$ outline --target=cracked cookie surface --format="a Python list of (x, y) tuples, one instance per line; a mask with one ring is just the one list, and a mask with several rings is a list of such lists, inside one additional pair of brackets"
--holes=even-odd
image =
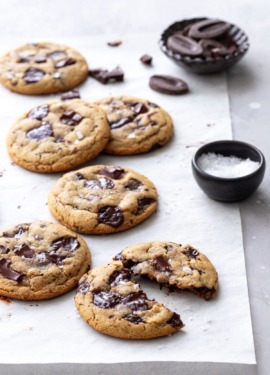
[(153, 183), (145, 176), (128, 168), (102, 165), (97, 165), (80, 169), (66, 174), (60, 178), (49, 194), (49, 209), (56, 219), (68, 227), (78, 232), (92, 234), (101, 234), (118, 232), (123, 231), (136, 225), (144, 220), (148, 217), (156, 210), (157, 204), (157, 192)]
[(7, 139), (7, 147), (10, 157), (19, 165), (32, 171), (48, 173), (53, 172), (66, 171), (78, 166), (90, 160), (100, 153), (104, 148), (109, 140), (110, 132), (105, 113), (98, 106), (79, 99), (63, 101), (56, 101), (45, 103), (30, 110), (22, 115), (14, 124), (9, 131)]
[(188, 290), (199, 296), (207, 300), (212, 299), (216, 294), (218, 287), (218, 276), (214, 267), (207, 257), (189, 244), (183, 246), (170, 242), (148, 242), (125, 248), (121, 253), (117, 255), (115, 259), (121, 259), (125, 267), (130, 268), (137, 275), (147, 275), (150, 279), (154, 279), (159, 283), (175, 290)]
[(41, 42), (39, 43), (26, 44), (8, 52), (0, 58), (0, 80), (2, 84), (12, 91), (23, 94), (34, 95), (55, 93), (69, 90), (77, 86), (87, 78), (88, 74), (88, 66), (84, 57), (78, 52), (70, 47), (49, 42)]
[(0, 295), (21, 300), (38, 300), (49, 299), (63, 294), (76, 287), (83, 274), (88, 271), (91, 261), (91, 256), (87, 245), (83, 239), (76, 234), (61, 225), (44, 221), (36, 221), (30, 224), (22, 224), (14, 226), (0, 232)]
[(163, 146), (169, 141), (173, 133), (173, 123), (169, 114), (157, 105), (147, 100), (126, 96), (120, 96), (118, 97), (108, 97), (95, 101), (106, 113), (111, 130), (111, 137), (105, 151), (110, 154), (121, 155), (130, 155), (144, 153)]
[(131, 271), (124, 268), (122, 262), (116, 261), (109, 264), (93, 269), (82, 277), (79, 284), (75, 298), (75, 304), (85, 321), (96, 330), (108, 335), (120, 338), (129, 339), (149, 339), (169, 335), (179, 330), (184, 326), (179, 315), (154, 300), (150, 300), (137, 283), (132, 281), (133, 275)]

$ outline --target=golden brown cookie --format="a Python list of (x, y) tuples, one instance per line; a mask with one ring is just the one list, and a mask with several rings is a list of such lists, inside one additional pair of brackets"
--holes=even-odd
[(91, 260), (90, 252), (87, 245), (83, 239), (76, 234), (61, 225), (44, 221), (37, 221), (30, 224), (22, 224), (12, 227), (0, 232), (0, 295), (21, 300), (38, 300), (49, 299), (63, 294), (76, 287), (80, 278), (89, 268)]
[(7, 147), (10, 157), (19, 165), (32, 171), (41, 172), (56, 172), (69, 170), (82, 164), (90, 160), (100, 153), (106, 145), (109, 139), (110, 131), (105, 114), (98, 106), (79, 99), (63, 101), (55, 101), (38, 106), (23, 114), (15, 123), (10, 130), (7, 139)]
[(128, 168), (102, 165), (95, 165), (65, 174), (62, 178), (60, 178), (49, 194), (49, 208), (51, 212), (61, 223), (74, 230), (81, 233), (94, 234), (101, 234), (119, 232), (131, 228), (146, 219), (156, 210), (157, 204), (157, 192), (153, 183), (143, 175)]
[(92, 270), (81, 278), (75, 298), (75, 303), (80, 313), (86, 322), (96, 330), (108, 335), (120, 338), (129, 339), (149, 339), (169, 335), (179, 330), (184, 326), (179, 315), (154, 300), (150, 300), (137, 283), (132, 281), (133, 276), (131, 271), (124, 268), (121, 262), (116, 261), (104, 266), (98, 267)]
[(116, 258), (122, 260), (125, 267), (130, 268), (137, 275), (147, 275), (150, 279), (154, 279), (161, 284), (177, 290), (188, 290), (207, 300), (212, 299), (216, 294), (218, 287), (218, 275), (213, 265), (206, 256), (190, 245), (180, 245), (170, 242), (149, 242), (131, 246), (124, 249)]
[(157, 105), (147, 100), (126, 96), (120, 96), (118, 97), (108, 97), (95, 101), (107, 114), (108, 121), (111, 129), (111, 135), (110, 140), (104, 151), (110, 154), (121, 155), (130, 155), (144, 153), (163, 146), (169, 141), (173, 134), (173, 123), (169, 114)]
[(41, 42), (27, 44), (10, 51), (0, 58), (0, 80), (2, 84), (12, 91), (19, 93), (31, 95), (46, 94), (55, 93), (69, 90), (77, 86), (87, 78), (88, 74), (88, 66), (84, 57), (77, 51), (70, 47), (49, 42)]

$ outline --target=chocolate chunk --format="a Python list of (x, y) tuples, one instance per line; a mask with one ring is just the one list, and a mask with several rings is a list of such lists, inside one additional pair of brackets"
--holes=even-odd
[(138, 291), (140, 292), (135, 292), (130, 294), (123, 298), (121, 302), (133, 311), (138, 311), (149, 310), (150, 308), (148, 305), (148, 300), (146, 294), (142, 291)]
[(37, 253), (36, 256), (36, 264), (39, 266), (45, 266), (53, 264), (60, 265), (62, 265), (63, 260), (67, 258), (67, 256), (63, 254), (57, 254), (57, 253), (53, 251), (49, 253), (45, 252)]
[(106, 167), (104, 168), (98, 172), (99, 174), (107, 176), (116, 180), (121, 179), (124, 172), (125, 174), (125, 170), (120, 167)]
[(8, 260), (3, 258), (0, 258), (0, 273), (5, 277), (8, 279), (15, 281), (19, 283), (22, 281), (23, 277), (24, 276), (20, 273), (14, 270), (10, 267), (11, 263), (12, 262)]
[(56, 62), (54, 66), (58, 69), (58, 68), (62, 68), (70, 65), (74, 65), (76, 62), (77, 61), (72, 58), (66, 58), (62, 59)]
[(14, 247), (14, 252), (16, 255), (23, 256), (25, 258), (31, 258), (35, 257), (36, 254), (34, 250), (30, 248), (27, 244), (23, 243), (23, 244)]
[(206, 39), (217, 38), (222, 36), (230, 29), (231, 25), (225, 22), (215, 19), (208, 19), (201, 21), (197, 22), (191, 26), (188, 35), (189, 37), (197, 39)]
[(148, 102), (148, 106), (154, 108), (159, 108), (161, 107), (156, 104), (157, 103), (149, 102)]
[(166, 94), (171, 95), (180, 95), (185, 93), (188, 92), (188, 87), (186, 83), (182, 80), (178, 78), (170, 76), (164, 75), (152, 75), (154, 76), (150, 77), (149, 84), (150, 88), (157, 92)]
[(111, 180), (105, 177), (104, 178), (100, 178), (97, 180), (88, 180), (84, 182), (84, 187), (86, 187), (90, 188), (94, 190), (105, 189), (110, 189), (114, 188), (115, 185), (114, 184)]
[(116, 122), (112, 123), (110, 123), (110, 127), (111, 129), (115, 129), (123, 126), (127, 124), (128, 123), (129, 123), (133, 122), (134, 118), (132, 117), (125, 117)]
[(27, 117), (32, 119), (41, 120), (48, 115), (49, 111), (49, 106), (45, 104), (46, 105), (39, 106), (33, 109), (29, 112)]
[(127, 319), (130, 323), (131, 322), (135, 324), (138, 324), (144, 321), (139, 317), (139, 316), (131, 314), (127, 315), (125, 317), (126, 321)]
[(169, 48), (174, 52), (185, 55), (190, 56), (198, 56), (202, 54), (203, 50), (202, 46), (192, 39), (178, 34), (174, 34), (168, 38), (167, 43), (168, 48)]
[(63, 94), (62, 93), (61, 100), (63, 101), (65, 100), (80, 99), (80, 94), (78, 90), (72, 90), (68, 92), (67, 92)]
[(26, 228), (21, 225), (19, 225), (14, 232), (11, 233), (7, 232), (3, 232), (3, 237), (12, 238), (16, 238), (16, 239), (20, 238), (23, 234), (27, 232), (28, 228)]
[(38, 141), (51, 137), (55, 136), (54, 135), (51, 124), (47, 122), (42, 122), (40, 126), (32, 129), (27, 132), (26, 135), (27, 138)]
[(124, 221), (124, 216), (120, 208), (116, 206), (105, 206), (101, 208), (100, 207), (98, 214), (98, 222), (104, 224), (109, 225), (116, 228), (120, 226), (121, 226)]
[(86, 281), (85, 281), (80, 284), (79, 285), (77, 289), (77, 293), (85, 294), (89, 291), (90, 287), (89, 283)]
[(180, 327), (178, 326), (182, 327), (184, 326), (183, 322), (181, 320), (180, 315), (176, 314), (178, 313), (173, 313), (172, 317), (167, 321), (167, 324), (169, 324), (174, 327)]
[(191, 247), (186, 247), (183, 252), (184, 254), (190, 258), (197, 259), (200, 254), (197, 250)]
[(108, 72), (108, 79), (109, 81), (113, 81), (122, 82), (124, 79), (124, 73), (122, 69), (119, 66), (112, 70), (113, 71)]
[(89, 76), (104, 84), (108, 83), (108, 75), (107, 77), (108, 70), (98, 69), (92, 69), (94, 70), (89, 70)]
[(152, 198), (139, 198), (137, 202), (138, 204), (138, 206), (136, 214), (139, 214), (143, 212), (146, 206), (148, 206), (152, 203), (156, 202), (156, 200)]
[(0, 245), (0, 253), (2, 254), (6, 254), (10, 252), (10, 249), (4, 246), (5, 245)]
[(120, 40), (115, 40), (117, 41), (112, 41), (107, 43), (108, 46), (112, 47), (116, 47), (122, 44), (122, 41)]
[(46, 74), (43, 70), (34, 68), (31, 68), (27, 69), (23, 77), (24, 81), (28, 84), (30, 84), (38, 82), (43, 79), (44, 75)]
[(43, 63), (47, 61), (46, 56), (42, 54), (38, 54), (34, 56), (34, 62), (37, 63)]
[(125, 189), (131, 191), (139, 191), (143, 188), (143, 184), (139, 181), (135, 179), (130, 179), (126, 185), (125, 184)]
[(131, 109), (133, 111), (137, 114), (140, 114), (148, 112), (148, 108), (142, 103), (138, 102), (139, 103), (134, 103), (130, 104), (126, 103)]
[(106, 84), (110, 81), (115, 81), (119, 82), (123, 81), (124, 77), (124, 73), (122, 69), (119, 67), (117, 67), (111, 71), (101, 69), (97, 69), (89, 70), (89, 75), (98, 81), (104, 84)]
[(79, 114), (76, 112), (72, 110), (66, 110), (62, 115), (60, 118), (60, 121), (65, 124), (67, 125), (74, 126), (78, 125), (84, 117)]
[(216, 41), (217, 40), (209, 39), (203, 39), (199, 41), (199, 44), (202, 46), (204, 54), (205, 57), (209, 57), (224, 56), (229, 54), (229, 50), (221, 43)]
[(173, 246), (169, 245), (168, 245), (166, 246), (165, 247), (166, 251), (171, 251), (175, 250)]
[(76, 238), (69, 236), (64, 236), (62, 237), (57, 239), (52, 242), (51, 245), (56, 251), (60, 249), (67, 250), (65, 251), (72, 252), (76, 250), (76, 249), (80, 247), (80, 244)]
[(173, 271), (171, 266), (167, 258), (162, 255), (155, 257), (151, 263), (152, 263), (152, 265), (155, 269), (156, 270), (160, 272), (171, 272)]
[(110, 282), (111, 287), (113, 287), (120, 284), (126, 283), (126, 282), (131, 280), (132, 275), (130, 270), (125, 269), (119, 270), (121, 271), (116, 270), (112, 273), (109, 279), (109, 284)]
[(93, 303), (97, 306), (104, 309), (113, 308), (121, 301), (121, 295), (118, 293), (103, 291), (97, 290), (93, 292)]
[(78, 172), (76, 172), (74, 176), (75, 180), (78, 180), (76, 181), (81, 180), (85, 179), (85, 177), (82, 173)]
[(49, 254), (47, 253), (42, 253), (44, 254), (46, 259), (48, 262), (49, 263), (53, 263), (59, 265), (61, 265), (63, 261), (63, 260), (67, 258), (67, 256), (63, 254), (57, 254), (54, 252), (50, 252)]
[(62, 51), (56, 51), (51, 53), (47, 56), (49, 57), (55, 61), (58, 60), (62, 60), (67, 56), (66, 52)]
[(32, 61), (33, 55), (23, 56), (25, 55), (19, 55), (17, 59), (16, 58), (16, 63), (28, 63)]
[(140, 58), (140, 60), (141, 62), (146, 65), (151, 65), (152, 63), (152, 56), (146, 54), (144, 55)]

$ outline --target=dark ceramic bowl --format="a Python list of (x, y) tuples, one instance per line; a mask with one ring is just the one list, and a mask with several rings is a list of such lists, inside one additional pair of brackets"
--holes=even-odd
[(207, 18), (205, 17), (201, 18), (195, 18), (176, 22), (168, 27), (162, 34), (159, 42), (159, 46), (166, 56), (179, 66), (195, 73), (206, 74), (220, 72), (228, 69), (240, 60), (248, 50), (249, 46), (248, 36), (239, 28), (235, 25), (231, 24), (231, 27), (228, 32), (228, 35), (237, 46), (237, 50), (231, 55), (222, 56), (213, 58), (211, 57), (204, 58), (198, 57), (192, 57), (174, 52), (167, 47), (167, 41), (170, 36), (176, 32), (184, 29), (189, 24), (204, 20)]
[[(242, 142), (230, 140), (223, 140), (206, 144), (198, 149), (194, 155), (192, 161), (192, 169), (193, 175), (197, 183), (206, 195), (215, 200), (225, 202), (233, 202), (242, 200), (247, 198), (256, 191), (263, 179), (266, 166), (265, 159), (262, 153), (255, 147), (249, 144)], [(250, 158), (253, 161), (259, 162), (259, 166), (257, 170), (245, 176), (234, 178), (226, 178), (213, 176), (203, 171), (198, 165), (198, 159), (202, 154), (206, 154), (211, 152), (225, 156), (235, 156), (244, 159)]]

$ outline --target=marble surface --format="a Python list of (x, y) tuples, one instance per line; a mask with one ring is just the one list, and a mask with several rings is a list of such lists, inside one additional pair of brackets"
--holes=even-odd
[[(127, 32), (157, 32), (157, 38), (161, 31), (169, 24), (177, 20), (197, 16), (217, 17), (229, 20), (243, 27), (250, 37), (251, 48), (244, 60), (227, 74), (234, 138), (240, 140), (249, 142), (261, 149), (265, 156), (268, 165), (270, 158), (270, 149), (268, 145), (268, 90), (270, 78), (268, 74), (268, 57), (270, 53), (266, 46), (270, 31), (269, 19), (270, 3), (264, 0), (256, 1), (248, 0), (228, 1), (224, 2), (191, 0), (182, 4), (176, 0), (137, 0), (135, 4), (122, 0), (114, 0), (93, 1), (80, 0), (80, 2), (56, 0), (52, 1), (32, 0), (11, 0), (0, 3), (0, 26), (1, 36), (20, 36), (30, 41), (33, 36), (51, 39), (57, 35), (65, 37), (89, 34), (105, 34), (122, 39)], [(269, 174), (267, 168), (265, 178), (260, 188), (255, 195), (240, 205), (246, 261), (256, 353), (258, 365), (258, 375), (268, 375), (270, 362), (270, 325), (269, 321), (270, 299), (270, 271), (270, 253), (268, 249), (269, 244), (270, 202)]]

